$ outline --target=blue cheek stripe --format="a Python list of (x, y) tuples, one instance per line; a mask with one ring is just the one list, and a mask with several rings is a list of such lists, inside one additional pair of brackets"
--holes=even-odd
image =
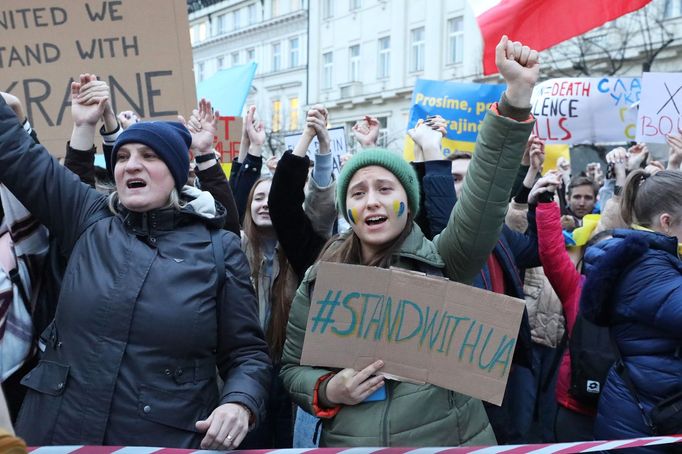
[(397, 214), (398, 217), (400, 217), (404, 214), (405, 210), (405, 206), (404, 202), (400, 202), (399, 210)]
[(351, 223), (355, 224), (356, 222), (355, 217), (354, 219), (353, 213), (351, 209), (348, 209), (347, 211), (348, 217), (351, 222)]

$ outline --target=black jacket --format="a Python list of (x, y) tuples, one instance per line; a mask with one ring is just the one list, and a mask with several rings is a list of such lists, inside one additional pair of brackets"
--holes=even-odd
[(327, 239), (316, 232), (310, 220), (306, 215), (303, 206), (305, 198), (304, 190), (309, 168), (309, 158), (296, 156), (291, 153), (284, 153), (278, 164), (272, 183), (269, 197), (268, 206), (272, 222), (279, 242), (283, 249), (288, 260), (298, 277), (299, 284), (303, 279), (306, 271), (317, 259)]
[[(4, 101), (0, 100), (0, 179), (43, 224), (55, 235), (70, 258), (63, 281), (56, 318), (43, 339), (47, 345), (40, 363), (22, 381), (29, 389), (19, 417), (17, 431), (30, 445), (69, 444), (198, 447), (203, 435), (194, 431), (195, 422), (206, 417), (219, 403), (234, 402), (245, 404), (260, 420), (264, 408), (271, 366), (257, 315), (257, 305), (249, 277), (248, 266), (237, 236), (226, 231), (218, 234), (226, 271), (223, 286), (217, 273), (211, 236), (223, 223), (221, 208), (213, 202), (214, 214), (194, 203), (180, 211), (158, 210), (140, 214), (123, 211), (115, 216), (108, 211), (106, 199), (58, 164), (43, 147), (32, 143)], [(216, 385), (216, 366), (225, 383), (220, 393)]]

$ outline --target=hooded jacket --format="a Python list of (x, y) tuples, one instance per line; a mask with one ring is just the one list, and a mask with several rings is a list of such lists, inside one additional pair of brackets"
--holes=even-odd
[[(519, 123), (489, 111), (480, 129), (476, 146), (477, 151), (469, 169), (470, 178), (465, 184), (461, 199), (452, 211), (447, 227), (432, 242), (426, 239), (416, 223), (400, 247), (394, 266), (412, 270), (419, 269), (421, 264), (442, 270), (443, 276), (470, 285), (495, 245), (504, 221), (510, 189), (518, 167), (524, 145), (534, 122)], [(418, 385), (388, 380), (386, 384), (387, 396), (385, 400), (344, 407), (332, 418), (323, 420), (323, 428), (320, 446), (450, 446), (495, 444), (495, 438), (481, 401), (434, 385)], [(316, 384), (331, 372), (327, 369), (299, 365), (310, 304), (311, 284), (315, 277), (317, 267), (312, 267), (307, 273), (294, 298), (290, 315), (280, 375), (294, 402), (308, 412), (315, 414), (312, 403)]]
[[(677, 251), (677, 238), (654, 232), (630, 230), (615, 230), (612, 239), (601, 242), (587, 250), (583, 260), (587, 276), (583, 287), (580, 308), (586, 318), (602, 326), (609, 326), (625, 365), (646, 411), (663, 399), (682, 390), (682, 267)], [(595, 436), (599, 439), (619, 439), (653, 435), (644, 423), (635, 399), (621, 376), (612, 367), (600, 398), (595, 426)]]
[[(217, 405), (233, 401), (247, 406), (258, 420), (262, 415), (271, 368), (257, 315), (257, 304), (250, 284), (248, 266), (236, 234), (216, 230), (222, 225), (224, 212), (209, 195), (198, 191), (182, 195), (190, 202), (180, 211), (164, 209), (135, 214), (122, 209), (116, 216), (108, 210), (107, 200), (57, 163), (41, 145), (35, 145), (21, 129), (11, 110), (0, 100), (0, 179), (36, 217), (54, 233), (70, 258), (63, 281), (56, 318), (41, 337), (46, 346), (39, 364), (21, 381), (29, 390), (18, 419), (17, 432), (31, 445), (69, 444), (198, 447), (204, 435), (195, 431), (195, 422), (208, 416)], [(218, 277), (212, 236), (218, 237), (225, 262), (225, 279)], [(225, 383), (218, 391), (216, 367)]]

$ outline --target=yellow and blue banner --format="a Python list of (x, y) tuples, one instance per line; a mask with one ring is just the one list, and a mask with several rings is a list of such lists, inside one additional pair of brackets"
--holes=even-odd
[[(494, 102), (498, 101), (506, 85), (498, 84), (458, 83), (425, 79), (417, 79), (413, 93), (409, 120), (407, 125), (408, 130), (416, 126), (418, 119), (424, 119), (429, 115), (440, 115), (447, 121), (447, 132), (442, 142), (443, 152), (446, 156), (456, 151), (469, 152), (473, 151), (479, 127), (487, 111)], [(404, 153), (406, 159), (410, 160), (414, 159), (414, 142), (407, 136)]]

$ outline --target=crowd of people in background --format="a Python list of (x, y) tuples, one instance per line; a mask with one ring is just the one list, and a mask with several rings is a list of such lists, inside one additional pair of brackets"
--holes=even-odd
[[(553, 170), (546, 165), (544, 142), (531, 134), (530, 98), (539, 74), (538, 52), (503, 37), (496, 49), (496, 64), (508, 88), (481, 123), (474, 152), (444, 154), (440, 145), (448, 123), (439, 116), (424, 117), (408, 133), (416, 147), (413, 162), (377, 145), (380, 123), (369, 115), (358, 121), (351, 132), (361, 150), (343, 157), (339, 175), (333, 173), (328, 111), (320, 104), (309, 108), (301, 138), (294, 149), (264, 161), (265, 128), (253, 106), (247, 109), (239, 154), (226, 178), (213, 146), (218, 114), (204, 98), (190, 116), (173, 121), (141, 121), (133, 112), (113, 112), (108, 85), (90, 73), (71, 83), (73, 132), (62, 164), (49, 154), (30, 125), (17, 98), (3, 92), (0, 109), (0, 371), (8, 412), (0, 415), (0, 446), (22, 452), (27, 445), (130, 445), (212, 449), (367, 446), (460, 446), (620, 439), (682, 432), (682, 244), (682, 135), (668, 137), (668, 163), (655, 161), (643, 143), (614, 149), (600, 162), (578, 169), (561, 157)], [(300, 361), (319, 262), (413, 270), (526, 300), (503, 403), (499, 407), (432, 384), (416, 384), (383, 375), (381, 358), (361, 370), (303, 366)], [(95, 167), (95, 135), (100, 134), (106, 167)], [(315, 138), (320, 146), (311, 156), (308, 151)]]

